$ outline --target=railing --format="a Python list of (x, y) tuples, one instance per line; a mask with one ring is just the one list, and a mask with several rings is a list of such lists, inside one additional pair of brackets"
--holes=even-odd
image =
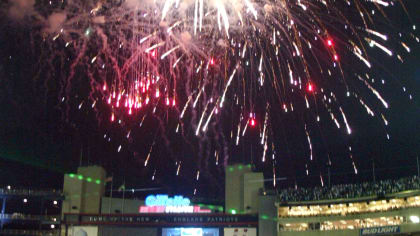
[(9, 229), (5, 230), (0, 230), (0, 235), (6, 236), (7, 235), (11, 235), (30, 236), (59, 236), (60, 234), (60, 230), (22, 230), (12, 229)]
[(33, 220), (58, 222), (61, 220), (61, 216), (59, 215), (27, 215), (19, 213), (15, 213), (13, 214), (0, 214), (0, 219), (7, 220)]
[(46, 196), (57, 195), (62, 196), (63, 194), (62, 190), (39, 190), (21, 189), (0, 189), (0, 195), (12, 195), (31, 196)]
[(334, 225), (330, 222), (326, 221), (327, 222), (305, 223), (286, 224), (289, 226), (279, 225), (279, 232), (303, 232), (301, 231), (309, 232), (314, 232), (316, 233), (311, 235), (324, 235), (321, 233), (327, 231), (350, 230), (355, 230), (359, 231), (363, 229), (376, 228), (391, 228), (396, 227), (398, 228), (410, 226), (408, 230), (413, 232), (418, 232), (419, 226), (418, 224), (413, 224), (412, 222), (408, 222), (407, 219), (401, 219), (401, 216), (399, 219), (392, 222), (386, 223), (379, 223), (375, 224), (371, 223), (362, 223)]
[(413, 177), (403, 178), (396, 180), (386, 180), (375, 183), (347, 184), (339, 185), (335, 185), (330, 188), (326, 187), (302, 188), (295, 188), (280, 190), (279, 193), (279, 198), (280, 202), (301, 202), (314, 201), (331, 200), (343, 198), (357, 198), (383, 196), (390, 194), (394, 194), (408, 190), (420, 190), (420, 179), (417, 175)]

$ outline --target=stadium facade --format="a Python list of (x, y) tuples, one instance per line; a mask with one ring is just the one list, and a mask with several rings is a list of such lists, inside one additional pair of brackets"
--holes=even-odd
[(292, 202), (277, 202), (278, 212), (278, 235), (287, 236), (302, 236), (329, 235), (333, 236), (386, 235), (420, 235), (420, 226), (419, 222), (420, 210), (420, 190), (409, 190), (403, 192), (378, 196), (374, 196), (355, 198)]
[[(325, 235), (327, 236), (400, 235), (420, 236), (420, 177), (404, 178), (394, 181), (380, 181), (374, 184), (366, 183), (361, 186), (355, 184), (308, 189), (296, 188), (277, 191), (264, 189), (264, 179), (262, 173), (254, 173), (250, 165), (233, 165), (226, 168), (225, 206), (200, 204), (184, 196), (163, 194), (151, 195), (144, 199), (129, 199), (104, 196), (107, 180), (105, 170), (99, 166), (79, 167), (77, 173), (65, 175), (63, 191), (25, 191), (5, 189), (1, 190), (2, 206), (0, 235), (32, 235), (101, 236), (115, 235), (170, 236), (307, 236)], [(29, 208), (29, 203), (37, 205), (34, 211), (22, 212), (25, 207)], [(45, 206), (55, 209), (45, 212)], [(124, 192), (132, 190), (120, 189)], [(61, 216), (56, 214), (61, 211)]]
[[(63, 192), (65, 196), (62, 209), (63, 215), (62, 235), (80, 236), (84, 235), (93, 236), (123, 235), (130, 236), (138, 235), (147, 236), (242, 236), (258, 236), (258, 230), (258, 193), (263, 184), (262, 174), (257, 174), (244, 167), (248, 171), (238, 172), (243, 174), (235, 179), (236, 182), (229, 183), (234, 193), (228, 191), (230, 200), (229, 211), (225, 213), (223, 206), (211, 206), (203, 204), (194, 204), (186, 197), (180, 195), (170, 196), (166, 194), (150, 195), (143, 200), (105, 197), (105, 169), (96, 166), (78, 168), (78, 174), (65, 174)], [(242, 180), (245, 172), (246, 180), (255, 180), (255, 184), (249, 184), (245, 187)], [(274, 201), (271, 205), (271, 209), (275, 211)], [(236, 186), (242, 182), (242, 187)], [(247, 210), (246, 214), (243, 209)]]
[(36, 235), (49, 236), (59, 235), (60, 231), (61, 217), (61, 202), (64, 197), (61, 191), (53, 190), (46, 190), (42, 191), (38, 190), (24, 190), (16, 189), (11, 186), (5, 186), (5, 188), (0, 189), (0, 204), (1, 208), (0, 219), (0, 235), (4, 236), (9, 235), (18, 235), (25, 236), (29, 235), (34, 236)]

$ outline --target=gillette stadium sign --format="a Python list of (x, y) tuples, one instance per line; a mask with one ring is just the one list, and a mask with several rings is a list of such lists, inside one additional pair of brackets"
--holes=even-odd
[(182, 196), (175, 196), (172, 198), (171, 198), (167, 195), (149, 195), (148, 197), (147, 195), (145, 202), (146, 206), (177, 206), (175, 207), (182, 206), (189, 206), (191, 201), (190, 200), (189, 198), (185, 198)]
[(366, 235), (382, 235), (398, 233), (400, 232), (400, 226), (385, 226), (383, 227), (377, 227), (367, 228), (361, 229), (360, 234), (361, 236)]
[(172, 198), (167, 195), (148, 195), (145, 200), (145, 206), (140, 206), (139, 213), (211, 213), (211, 210), (203, 209), (199, 206), (194, 206), (190, 205), (191, 202), (189, 198), (185, 198), (182, 196), (175, 196)]

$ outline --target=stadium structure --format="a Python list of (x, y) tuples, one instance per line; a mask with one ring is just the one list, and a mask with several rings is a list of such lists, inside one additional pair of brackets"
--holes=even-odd
[(53, 190), (40, 190), (16, 189), (11, 186), (5, 186), (5, 188), (0, 189), (1, 208), (0, 219), (0, 235), (5, 236), (9, 235), (32, 236), (52, 236), (59, 235), (61, 222), (61, 203), (64, 197), (61, 191)]
[(379, 235), (420, 236), (420, 177), (415, 176), (391, 180), (378, 181), (373, 183), (349, 184), (307, 188), (297, 187), (288, 189), (276, 190), (265, 188), (265, 180), (263, 174), (252, 170), (252, 166), (239, 164), (226, 167), (225, 197), (224, 205), (207, 204), (180, 194), (168, 193), (151, 193), (143, 199), (126, 197), (136, 189), (122, 188), (115, 190), (123, 194), (106, 194), (107, 188), (112, 190), (113, 186), (102, 167), (96, 166), (79, 167), (77, 172), (64, 175), (63, 190), (53, 191), (18, 190), (8, 186), (0, 191), (2, 207), (0, 235), (14, 235), (31, 236), (35, 235), (96, 236), (121, 235), (130, 236), (138, 235), (147, 236), (303, 236), (348, 236)]
[(419, 222), (420, 212), (420, 181), (419, 176), (408, 178), (403, 178), (393, 181), (381, 181), (374, 183), (355, 184), (332, 186), (331, 188), (295, 189), (281, 191), (278, 195), (278, 200), (276, 204), (278, 211), (278, 236), (302, 236), (329, 235), (333, 236), (386, 235), (420, 235), (420, 226)]

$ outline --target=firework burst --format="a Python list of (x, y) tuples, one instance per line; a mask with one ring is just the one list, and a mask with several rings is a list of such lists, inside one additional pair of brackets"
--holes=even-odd
[[(391, 22), (386, 13), (388, 8), (404, 7), (399, 1), (387, 0), (279, 0), (275, 1), (231, 0), (149, 0), (104, 1), (60, 0), (37, 5), (29, 12), (42, 28), (33, 32), (34, 37), (42, 38), (40, 45), (44, 53), (40, 57), (39, 66), (45, 70), (56, 71), (45, 76), (51, 78), (62, 77), (60, 99), (71, 107), (75, 81), (86, 80), (89, 84), (89, 95), (78, 101), (78, 109), (82, 109), (88, 104), (98, 115), (100, 122), (118, 123), (126, 132), (128, 140), (132, 129), (140, 129), (147, 118), (159, 120), (155, 133), (149, 137), (153, 141), (143, 163), (147, 167), (151, 163), (158, 139), (170, 150), (172, 140), (166, 137), (170, 133), (176, 133), (175, 137), (180, 137), (191, 147), (198, 142), (198, 154), (196, 176), (197, 182), (201, 167), (211, 158), (217, 166), (222, 160), (227, 163), (230, 147), (238, 145), (250, 129), (259, 130), (261, 147), (260, 162), (267, 163), (267, 156), (272, 156), (272, 169), (275, 177), (276, 153), (276, 140), (282, 135), (273, 128), (273, 122), (280, 117), (296, 114), (299, 123), (306, 142), (307, 154), (306, 173), (308, 173), (308, 163), (315, 160), (311, 127), (321, 122), (328, 122), (332, 129), (336, 126), (345, 135), (352, 135), (351, 118), (342, 105), (341, 99), (355, 99), (370, 116), (379, 117), (387, 127), (388, 122), (383, 111), (390, 107), (385, 97), (375, 87), (371, 75), (380, 62), (369, 54), (388, 56), (393, 63), (403, 62), (404, 54), (410, 52), (410, 44), (418, 43), (419, 39), (413, 34), (397, 35), (383, 27), (377, 27), (377, 22)], [(182, 169), (183, 160), (175, 158), (176, 176)], [(44, 63), (58, 58), (61, 62), (59, 70), (50, 63)], [(9, 13), (13, 13), (19, 1), (9, 3)], [(357, 160), (349, 153), (356, 175), (357, 171)], [(393, 42), (394, 52), (388, 45), (389, 40)], [(118, 152), (125, 147), (119, 145)]]

